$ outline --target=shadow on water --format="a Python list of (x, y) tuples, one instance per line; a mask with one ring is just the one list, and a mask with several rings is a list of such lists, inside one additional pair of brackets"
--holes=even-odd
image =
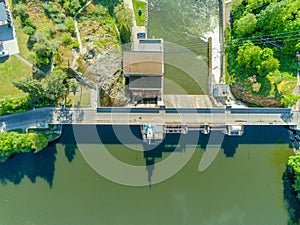
[(52, 188), (55, 169), (56, 154), (57, 152), (55, 144), (51, 144), (40, 152), (36, 153), (31, 152), (29, 153), (21, 153), (16, 155), (12, 158), (3, 163), (0, 163), (0, 183), (6, 185), (9, 181), (16, 185), (20, 184), (26, 175), (32, 183), (36, 182), (37, 177), (44, 179), (48, 184), (50, 188)]
[[(163, 157), (163, 153), (186, 152), (187, 146), (192, 147), (199, 147), (205, 151), (209, 142), (210, 135), (203, 134), (198, 131), (191, 131), (186, 134), (167, 134), (161, 144), (155, 147), (146, 145), (142, 140), (140, 126), (125, 126), (118, 125), (114, 126), (108, 125), (95, 126), (95, 130), (91, 129), (91, 125), (66, 125), (64, 128), (64, 132), (60, 142), (65, 148), (65, 155), (69, 162), (72, 162), (76, 154), (77, 147), (76, 143), (99, 144), (113, 144), (117, 145), (128, 144), (141, 144), (143, 147), (143, 156), (148, 172), (148, 180), (151, 187), (151, 179), (156, 162)], [(226, 157), (234, 157), (239, 144), (257, 144), (290, 143), (289, 134), (286, 128), (279, 126), (245, 126), (243, 136), (238, 137), (225, 135), (220, 147), (223, 151)], [(80, 132), (79, 137), (74, 137), (73, 126), (79, 126)], [(89, 133), (93, 131), (97, 132), (97, 136), (99, 139)]]
[(286, 205), (287, 211), (289, 216), (288, 225), (293, 225), (300, 224), (300, 202), (297, 198), (297, 192), (295, 192), (292, 186), (294, 183), (294, 173), (288, 168), (287, 168), (282, 177), (283, 183), (283, 194)]

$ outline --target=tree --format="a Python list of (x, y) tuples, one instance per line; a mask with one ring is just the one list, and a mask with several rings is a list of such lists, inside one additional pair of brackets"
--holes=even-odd
[(261, 65), (258, 68), (258, 72), (260, 76), (265, 76), (271, 72), (272, 72), (279, 69), (280, 64), (278, 59), (274, 58), (275, 57), (271, 57), (267, 59), (263, 61), (262, 61)]
[(79, 86), (79, 85), (78, 81), (74, 78), (71, 78), (73, 79), (68, 80), (69, 89), (72, 91), (73, 95), (73, 106), (74, 108), (75, 100), (75, 95)]
[(296, 95), (291, 94), (289, 95), (284, 96), (281, 100), (281, 103), (286, 107), (291, 107), (295, 105), (300, 98), (300, 96), (296, 96)]
[(56, 101), (61, 98), (65, 98), (68, 93), (67, 82), (66, 83), (67, 76), (65, 72), (61, 70), (55, 70), (46, 77), (43, 82), (44, 84), (44, 88), (48, 96), (51, 100)]
[(296, 155), (290, 156), (288, 162), (288, 166), (292, 168), (294, 172), (294, 184), (292, 185), (294, 190), (298, 193), (297, 196), (297, 197), (300, 201), (300, 155), (298, 152)]
[(133, 26), (133, 13), (122, 1), (122, 3), (115, 7), (115, 11), (117, 24), (118, 29), (119, 29), (121, 40), (122, 43), (126, 43), (130, 42), (132, 26)]
[(21, 3), (17, 4), (16, 4), (13, 9), (13, 13), (15, 17), (20, 17), (22, 23), (24, 23), (24, 22), (29, 16), (28, 10), (26, 5)]
[(256, 26), (257, 20), (254, 14), (250, 13), (248, 13), (234, 23), (235, 29), (236, 34), (243, 36), (243, 35), (250, 34), (254, 31)]
[(14, 86), (23, 91), (26, 93), (28, 93), (32, 100), (36, 103), (42, 100), (44, 100), (46, 99), (45, 92), (44, 88), (41, 82), (35, 79), (30, 78), (28, 79), (16, 81), (13, 81)]
[(29, 152), (33, 150), (36, 152), (40, 151), (48, 145), (48, 140), (46, 136), (41, 134), (22, 134), (14, 132), (0, 132), (0, 162), (3, 162), (12, 155), (16, 153), (23, 152)]
[(284, 9), (286, 5), (286, 1), (282, 1), (280, 2), (275, 2), (272, 4), (268, 5), (266, 9), (263, 10), (258, 14), (257, 19), (257, 24), (258, 28), (264, 31), (270, 32), (274, 33), (274, 31), (280, 31), (284, 28), (283, 17), (284, 13)]
[(240, 67), (243, 70), (250, 75), (256, 75), (257, 69), (261, 62), (260, 55), (261, 57), (261, 48), (258, 46), (256, 46), (251, 43), (243, 46), (239, 48), (238, 53), (237, 61)]

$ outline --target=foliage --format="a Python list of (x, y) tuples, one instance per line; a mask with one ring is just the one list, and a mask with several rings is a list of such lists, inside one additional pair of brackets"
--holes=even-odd
[(292, 185), (294, 189), (298, 194), (297, 193), (297, 197), (300, 201), (300, 155), (298, 152), (296, 155), (292, 156), (290, 156), (288, 162), (288, 166), (292, 168), (294, 172), (294, 184)]
[(235, 22), (235, 31), (237, 34), (242, 36), (247, 34), (251, 34), (255, 29), (257, 21), (255, 15), (251, 13), (247, 13), (247, 14)]
[(34, 28), (30, 26), (26, 26), (23, 28), (23, 32), (28, 35), (33, 35), (35, 32), (35, 28)]
[(0, 116), (3, 115), (14, 113), (22, 112), (26, 111), (31, 108), (32, 108), (32, 103), (31, 98), (27, 95), (23, 96), (22, 96), (11, 98), (6, 98), (0, 99)]
[(67, 96), (68, 92), (67, 80), (67, 76), (65, 72), (61, 70), (56, 70), (51, 73), (43, 80), (44, 86), (45, 91), (48, 97), (53, 100), (57, 100), (61, 98), (65, 98)]
[[(296, 97), (292, 95), (295, 84), (295, 78), (297, 70), (300, 67), (295, 56), (296, 51), (300, 48), (299, 40), (300, 20), (298, 19), (300, 15), (300, 0), (237, 0), (232, 0), (231, 11), (231, 24), (230, 28), (226, 29), (226, 41), (227, 47), (226, 51), (227, 69), (231, 82), (240, 84), (250, 93), (266, 97), (273, 97), (285, 105), (291, 105), (296, 101)], [(289, 84), (288, 91), (281, 91), (284, 89), (283, 84)], [(258, 86), (260, 90), (254, 93), (253, 90), (253, 85)], [(281, 76), (286, 73), (289, 76)], [(281, 75), (279, 80), (277, 74)]]
[(119, 29), (121, 40), (122, 43), (126, 43), (130, 42), (131, 35), (131, 31), (133, 24), (133, 17), (131, 9), (129, 9), (123, 2), (116, 6), (115, 8), (116, 20), (118, 29)]
[(300, 96), (292, 95), (294, 94), (290, 94), (285, 96), (281, 99), (281, 103), (286, 107), (290, 107), (295, 105), (300, 98)]
[(60, 39), (64, 45), (68, 45), (71, 44), (72, 40), (72, 38), (70, 34), (68, 33), (63, 33), (60, 38)]
[(68, 83), (69, 88), (72, 92), (75, 97), (75, 95), (77, 90), (79, 86), (79, 85), (78, 81), (74, 78), (73, 78), (69, 80)]
[(28, 9), (26, 5), (21, 3), (16, 5), (15, 5), (13, 9), (13, 15), (16, 17), (20, 17), (20, 18), (22, 22), (23, 23), (29, 16)]
[(46, 136), (39, 134), (22, 134), (15, 132), (0, 132), (0, 161), (3, 162), (11, 156), (11, 155), (22, 152), (29, 152), (33, 150), (36, 152), (40, 151), (48, 145), (48, 141)]

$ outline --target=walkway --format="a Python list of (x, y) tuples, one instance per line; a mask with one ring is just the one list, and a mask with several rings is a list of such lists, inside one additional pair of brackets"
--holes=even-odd
[(80, 53), (82, 54), (85, 53), (86, 50), (84, 49), (83, 48), (81, 40), (80, 33), (78, 28), (77, 17), (80, 12), (84, 9), (91, 3), (92, 3), (93, 0), (89, 0), (88, 2), (75, 13), (74, 18), (75, 33), (77, 37), (77, 40), (79, 44)]
[[(133, 21), (132, 34), (132, 50), (137, 51), (138, 49), (138, 42), (137, 33), (142, 32), (143, 32), (147, 33), (146, 28), (146, 26), (137, 26), (136, 21), (135, 15), (134, 13), (134, 9), (133, 5), (132, 0), (124, 0), (124, 4), (125, 4), (131, 9), (133, 17)], [(145, 1), (146, 3), (148, 2), (146, 1)]]
[(49, 71), (47, 72), (45, 72), (41, 70), (37, 67), (32, 64), (32, 63), (25, 59), (21, 56), (19, 54), (15, 54), (14, 56), (24, 63), (32, 68), (37, 71), (44, 76), (47, 76), (48, 75), (53, 71), (54, 67), (53, 63), (51, 63), (51, 67)]

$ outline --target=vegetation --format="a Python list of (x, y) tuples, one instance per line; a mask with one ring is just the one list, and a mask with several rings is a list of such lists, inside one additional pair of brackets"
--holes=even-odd
[(297, 197), (299, 201), (300, 199), (300, 155), (299, 153), (295, 155), (289, 157), (288, 164), (289, 167), (292, 168), (292, 169), (294, 173), (294, 182), (292, 186), (293, 186), (294, 190), (297, 194)]
[(31, 77), (33, 70), (14, 56), (8, 59), (5, 63), (0, 63), (0, 100), (2, 96), (14, 97), (24, 95), (24, 93), (16, 88), (12, 83), (12, 81), (16, 81), (22, 79)]
[(133, 4), (135, 17), (137, 26), (145, 26), (146, 24), (146, 5), (147, 3), (143, 1), (136, 0), (132, 0)]
[(130, 42), (131, 38), (131, 32), (133, 24), (133, 17), (131, 9), (129, 9), (122, 1), (122, 3), (115, 7), (116, 20), (118, 29), (120, 33), (121, 42), (124, 44)]
[(300, 0), (265, 0), (261, 1), (247, 0), (235, 0), (232, 4), (232, 11), (231, 26), (226, 30), (227, 54), (227, 71), (230, 76), (225, 79), (232, 84), (241, 86), (245, 93), (251, 94), (255, 98), (272, 98), (280, 104), (284, 106), (291, 106), (296, 103), (297, 97), (293, 95), (293, 91), (297, 83), (296, 72), (300, 68), (295, 53), (300, 50), (300, 42), (299, 37), (300, 22), (297, 18), (300, 10)]
[(7, 159), (14, 154), (22, 152), (28, 152), (33, 151), (37, 152), (41, 150), (47, 146), (48, 145), (48, 141), (46, 136), (45, 135), (37, 134), (22, 134), (15, 132), (0, 132), (0, 162), (4, 162)]

